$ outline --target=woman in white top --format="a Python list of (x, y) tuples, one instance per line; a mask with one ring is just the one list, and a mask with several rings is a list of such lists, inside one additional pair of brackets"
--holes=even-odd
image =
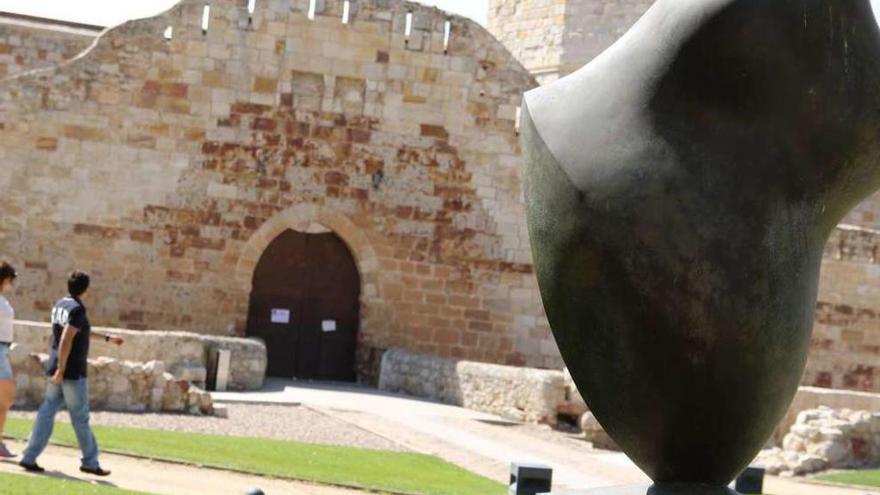
[(3, 433), (8, 412), (15, 401), (16, 384), (8, 355), (13, 339), (13, 321), (15, 316), (13, 308), (4, 295), (10, 291), (17, 276), (15, 269), (9, 264), (5, 262), (0, 262), (0, 458), (8, 458), (16, 456), (7, 449), (3, 441)]

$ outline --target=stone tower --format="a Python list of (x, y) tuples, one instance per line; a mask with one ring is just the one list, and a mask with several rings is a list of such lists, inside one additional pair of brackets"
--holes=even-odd
[(581, 67), (612, 44), (636, 22), (653, 2), (649, 0), (489, 0), (488, 28), (543, 85), (566, 75)]

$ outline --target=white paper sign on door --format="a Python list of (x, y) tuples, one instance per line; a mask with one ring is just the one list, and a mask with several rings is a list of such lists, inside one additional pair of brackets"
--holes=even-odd
[(271, 322), (273, 323), (288, 324), (290, 321), (290, 310), (286, 309), (278, 309), (276, 308), (271, 310)]
[(337, 331), (337, 327), (336, 320), (323, 320), (322, 323), (322, 330), (325, 332), (333, 332)]

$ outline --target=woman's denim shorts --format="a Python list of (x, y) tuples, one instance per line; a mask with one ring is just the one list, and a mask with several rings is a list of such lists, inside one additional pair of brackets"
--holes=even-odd
[(0, 343), (0, 381), (5, 380), (12, 380), (14, 379), (12, 367), (8, 356), (10, 345), (5, 343)]

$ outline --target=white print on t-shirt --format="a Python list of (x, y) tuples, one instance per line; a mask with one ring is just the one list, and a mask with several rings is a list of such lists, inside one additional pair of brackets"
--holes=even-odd
[(54, 307), (52, 311), (51, 319), (53, 324), (62, 326), (63, 327), (69, 325), (70, 316), (69, 311), (66, 309), (58, 307)]

